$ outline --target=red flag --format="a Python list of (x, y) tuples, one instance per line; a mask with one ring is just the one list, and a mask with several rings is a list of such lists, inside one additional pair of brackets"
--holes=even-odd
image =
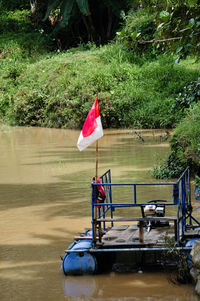
[(99, 112), (98, 97), (96, 97), (96, 99), (88, 114), (84, 124), (77, 143), (77, 146), (79, 149), (81, 151), (88, 147), (91, 144), (103, 136), (103, 130), (101, 122), (101, 118)]

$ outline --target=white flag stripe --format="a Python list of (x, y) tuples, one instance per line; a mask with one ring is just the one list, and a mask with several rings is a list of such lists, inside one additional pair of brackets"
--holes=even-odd
[(103, 136), (103, 130), (101, 121), (101, 117), (100, 116), (96, 118), (97, 126), (97, 127), (91, 135), (87, 137), (83, 137), (82, 132), (83, 131), (81, 131), (77, 144), (78, 149), (81, 151), (88, 147), (91, 144)]

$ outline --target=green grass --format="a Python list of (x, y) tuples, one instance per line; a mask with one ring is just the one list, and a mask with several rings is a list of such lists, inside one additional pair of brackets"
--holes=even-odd
[[(166, 54), (154, 55), (148, 51), (140, 53), (136, 52), (122, 42), (117, 41), (104, 46), (97, 47), (90, 43), (65, 51), (52, 51), (54, 41), (50, 41), (41, 29), (32, 27), (28, 10), (17, 10), (1, 13), (0, 26), (2, 29), (0, 36), (0, 57), (1, 61), (0, 82), (0, 118), (5, 122), (12, 125), (42, 126), (47, 127), (81, 128), (89, 109), (95, 98), (98, 94), (102, 117), (103, 127), (122, 127), (159, 128), (174, 127), (186, 113), (178, 106), (177, 99), (178, 95), (183, 92), (188, 83), (197, 80), (199, 73), (198, 65), (191, 58), (174, 66), (174, 58)], [(145, 30), (148, 29), (153, 17), (148, 10), (140, 10), (134, 14), (134, 18), (128, 17), (125, 28), (129, 35), (134, 28)], [(150, 25), (150, 34), (152, 30)]]
[(16, 61), (21, 61), (28, 58), (34, 60), (36, 60), (38, 56), (47, 52), (52, 47), (47, 36), (41, 28), (37, 27), (33, 28), (30, 17), (30, 10), (24, 10), (6, 11), (2, 10), (0, 13), (0, 50), (1, 58), (9, 60), (13, 59)]
[(137, 61), (137, 56), (120, 43), (113, 43), (99, 48), (91, 46), (89, 50), (79, 49), (73, 49), (60, 53), (56, 52), (41, 54), (37, 52), (37, 60), (36, 55), (24, 56), (20, 53), (14, 58), (11, 53), (2, 59), (2, 67), (0, 77), (0, 93), (1, 101), (0, 112), (1, 118), (14, 125), (29, 125), (55, 127), (63, 127), (78, 128), (82, 126), (88, 111), (96, 96), (98, 94), (104, 127), (124, 127), (157, 128), (174, 127), (184, 114), (181, 110), (175, 110), (176, 102), (176, 97), (186, 84), (198, 78), (198, 64), (191, 59), (178, 65), (173, 65), (173, 59), (162, 54), (153, 60), (143, 59), (143, 63)]

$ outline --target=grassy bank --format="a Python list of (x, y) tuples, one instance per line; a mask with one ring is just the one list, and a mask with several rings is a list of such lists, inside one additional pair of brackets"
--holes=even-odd
[(102, 117), (104, 127), (124, 127), (159, 128), (174, 127), (184, 115), (184, 111), (177, 100), (179, 94), (189, 82), (196, 80), (199, 72), (197, 63), (191, 59), (182, 62), (178, 65), (173, 65), (173, 59), (163, 54), (154, 59), (136, 55), (121, 44), (114, 43), (98, 48), (92, 45), (86, 45), (85, 49), (78, 48), (69, 50), (65, 52), (39, 53), (28, 55), (22, 55), (20, 46), (16, 47), (16, 55), (14, 55), (13, 46), (9, 46), (2, 51), (0, 81), (0, 98), (0, 116), (7, 123), (14, 125), (23, 125), (78, 128), (82, 125), (89, 109), (97, 94), (99, 97)]
[[(121, 42), (121, 36), (118, 41), (97, 48), (94, 44), (81, 45), (76, 48), (61, 52), (55, 49), (54, 41), (49, 39), (40, 28), (32, 27), (29, 10), (24, 10), (6, 11), (1, 15), (0, 22), (1, 31), (0, 38), (0, 58), (1, 62), (0, 81), (0, 118), (5, 122), (12, 125), (42, 126), (46, 127), (81, 128), (88, 111), (96, 96), (98, 94), (104, 127), (170, 128), (176, 125), (185, 114), (184, 108), (189, 104), (181, 102), (179, 95), (183, 94), (189, 83), (197, 80), (199, 73), (198, 63), (191, 59), (183, 61), (179, 65), (174, 64), (174, 58), (166, 54), (154, 55), (152, 49), (142, 53), (135, 52)], [(134, 22), (131, 22), (131, 28), (137, 25), (136, 18), (143, 28), (147, 27), (147, 31), (152, 35), (152, 18), (148, 11), (140, 12), (134, 16)]]

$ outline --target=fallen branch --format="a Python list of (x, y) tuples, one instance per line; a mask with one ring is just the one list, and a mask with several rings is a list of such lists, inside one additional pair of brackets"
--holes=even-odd
[(154, 43), (167, 42), (168, 41), (179, 40), (182, 38), (180, 37), (173, 37), (175, 38), (171, 38), (159, 40), (152, 39), (154, 40), (136, 40), (139, 44), (143, 44)]

